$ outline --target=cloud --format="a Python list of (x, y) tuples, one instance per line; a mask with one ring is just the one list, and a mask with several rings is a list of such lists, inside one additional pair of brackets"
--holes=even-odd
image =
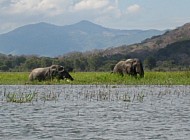
[(140, 10), (140, 6), (137, 4), (133, 4), (135, 5), (132, 5), (128, 7), (127, 8), (127, 13), (135, 13), (139, 11)]
[(123, 13), (122, 12), (119, 8), (119, 0), (0, 0), (0, 33), (4, 32), (9, 31), (17, 27), (22, 26), (26, 24), (34, 23), (43, 21), (44, 22), (48, 22), (53, 24), (62, 25), (74, 23), (78, 22), (83, 19), (92, 21), (93, 22), (104, 24), (105, 23), (109, 24), (111, 22), (120, 18)]
[(74, 7), (75, 10), (86, 10), (95, 9), (99, 9), (104, 7), (108, 5), (109, 3), (109, 1), (107, 0), (81, 0), (81, 1), (75, 4)]
[(84, 19), (86, 19), (97, 23), (100, 24), (106, 23), (113, 22), (114, 18), (115, 20), (119, 18), (120, 18), (122, 13), (118, 6), (118, 0), (81, 0), (74, 4), (73, 5), (73, 13), (74, 13), (80, 17)]
[(4, 13), (12, 15), (21, 14), (25, 14), (23, 13), (30, 15), (40, 14), (49, 15), (54, 15), (58, 14), (63, 13), (63, 12), (68, 5), (69, 4), (68, 0), (35, 0), (10, 0), (8, 4), (0, 9), (3, 9), (4, 11)]
[[(76, 0), (78, 1), (72, 0), (1, 0), (0, 3), (0, 9), (1, 11), (0, 15), (4, 14), (11, 15), (25, 15), (30, 16), (34, 15), (53, 16), (58, 15), (71, 13), (76, 12), (90, 10), (88, 11), (101, 10), (105, 10), (112, 6), (113, 8), (113, 4), (112, 1), (108, 0)], [(99, 12), (101, 11), (96, 11)]]

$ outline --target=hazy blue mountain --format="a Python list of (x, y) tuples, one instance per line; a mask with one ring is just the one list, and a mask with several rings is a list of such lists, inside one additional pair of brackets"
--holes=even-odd
[(0, 53), (21, 55), (22, 54), (29, 55), (33, 54), (43, 56), (56, 56), (75, 51), (85, 51), (95, 49), (104, 49), (110, 47), (116, 47), (122, 45), (127, 45), (140, 42), (147, 38), (154, 36), (159, 35), (164, 33), (164, 31), (154, 30), (123, 30), (106, 28), (88, 21), (82, 21), (75, 24), (63, 26), (58, 26), (42, 22), (41, 23), (26, 25), (4, 34), (0, 34)]

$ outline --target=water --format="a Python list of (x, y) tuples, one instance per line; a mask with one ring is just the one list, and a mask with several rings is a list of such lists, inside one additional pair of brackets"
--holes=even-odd
[[(1, 86), (0, 87), (0, 139), (19, 140), (25, 139), (29, 140), (46, 139), (63, 140), (61, 139), (74, 140), (84, 140), (88, 139), (97, 140), (145, 140), (149, 139), (160, 140), (190, 140), (190, 86), (145, 86), (109, 85), (67, 85), (29, 86), (25, 85), (19, 86)], [(6, 96), (10, 93), (16, 93), (22, 95), (33, 92), (37, 93), (32, 102), (26, 103), (17, 103), (7, 102)]]

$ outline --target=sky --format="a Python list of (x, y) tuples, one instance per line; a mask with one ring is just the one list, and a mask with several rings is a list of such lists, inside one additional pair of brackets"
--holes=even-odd
[(0, 0), (0, 34), (8, 32), (17, 28), (24, 25), (37, 23), (41, 22), (45, 22), (61, 26), (73, 24), (81, 21), (82, 20), (87, 20), (105, 27), (117, 29), (124, 29), (128, 30), (133, 29), (141, 29), (145, 30), (150, 29), (160, 29), (158, 30), (174, 29), (185, 24), (186, 23), (190, 22), (190, 0)]

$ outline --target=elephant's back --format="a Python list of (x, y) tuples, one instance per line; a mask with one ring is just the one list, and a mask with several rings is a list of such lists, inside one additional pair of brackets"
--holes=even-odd
[(34, 69), (33, 69), (29, 75), (29, 80), (32, 80), (30, 81), (37, 79), (41, 78), (39, 77), (44, 77), (44, 75), (47, 70), (47, 68), (36, 68)]
[(134, 61), (134, 59), (128, 59), (124, 62), (129, 63), (133, 63)]
[(125, 62), (126, 61), (119, 61), (115, 66), (113, 70), (113, 72), (120, 72), (121, 71), (123, 66)]
[(47, 69), (45, 68), (37, 68), (33, 69), (31, 73), (41, 73)]

